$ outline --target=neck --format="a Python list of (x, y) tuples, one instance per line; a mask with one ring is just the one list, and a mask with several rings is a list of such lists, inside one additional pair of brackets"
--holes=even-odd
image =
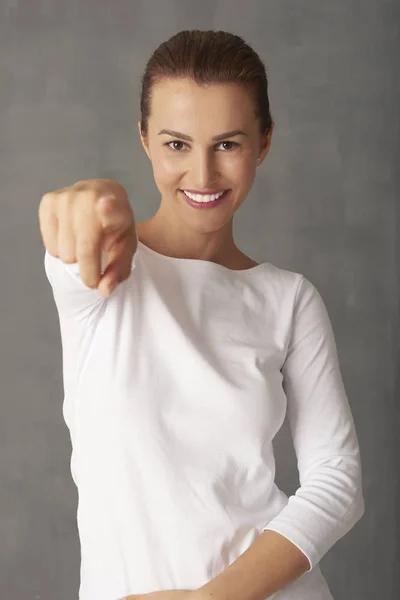
[(188, 224), (165, 215), (159, 210), (153, 217), (146, 221), (136, 224), (139, 239), (154, 250), (164, 255), (179, 258), (186, 258), (206, 260), (224, 265), (228, 265), (235, 261), (240, 252), (234, 242), (232, 230), (232, 220), (219, 230), (206, 232), (196, 229), (190, 228)]

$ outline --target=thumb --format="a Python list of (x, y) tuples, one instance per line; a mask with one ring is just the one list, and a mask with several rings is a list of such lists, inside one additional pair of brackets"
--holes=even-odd
[[(117, 239), (110, 243), (110, 238), (104, 246), (102, 253), (102, 269), (101, 288), (107, 289), (111, 292), (118, 284), (126, 280), (130, 276), (132, 269), (132, 258), (137, 248), (138, 241), (138, 237), (134, 226), (133, 226), (119, 234)], [(115, 238), (115, 234), (109, 234)]]

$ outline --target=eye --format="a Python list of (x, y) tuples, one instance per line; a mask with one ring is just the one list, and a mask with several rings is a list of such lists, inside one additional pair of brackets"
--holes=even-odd
[(178, 151), (181, 149), (177, 148), (171, 147), (171, 144), (184, 144), (184, 142), (177, 140), (173, 140), (175, 141), (167, 142), (168, 143), (164, 144), (172, 150), (174, 151)]
[(233, 147), (226, 149), (227, 151), (232, 150), (237, 147), (239, 146), (239, 144), (235, 142), (231, 141), (224, 141), (220, 143), (223, 144), (229, 144)]
[[(167, 142), (165, 145), (173, 151), (179, 152), (180, 151), (182, 146), (179, 148), (176, 147), (176, 145), (185, 145), (184, 142), (177, 140), (173, 140), (175, 141)], [(239, 144), (235, 142), (231, 141), (224, 141), (219, 144), (219, 145), (223, 145), (224, 144), (230, 146), (231, 147), (225, 148), (226, 151), (230, 151), (239, 146)], [(175, 147), (174, 147), (170, 145), (175, 145)]]

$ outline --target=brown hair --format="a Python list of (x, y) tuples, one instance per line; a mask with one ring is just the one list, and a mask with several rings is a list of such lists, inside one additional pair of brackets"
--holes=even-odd
[(148, 61), (142, 79), (142, 87), (140, 104), (141, 112), (141, 127), (142, 135), (146, 136), (148, 132), (148, 121), (151, 105), (151, 94), (153, 85), (163, 78), (190, 78), (199, 84), (220, 83), (238, 83), (244, 85), (254, 97), (255, 103), (255, 116), (260, 120), (260, 133), (265, 134), (270, 131), (272, 123), (268, 93), (268, 84), (265, 66), (256, 52), (240, 36), (224, 31), (202, 30), (187, 30), (177, 33), (158, 47)]

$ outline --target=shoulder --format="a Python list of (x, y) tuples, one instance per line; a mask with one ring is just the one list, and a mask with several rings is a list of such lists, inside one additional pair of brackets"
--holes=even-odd
[(318, 313), (325, 312), (326, 309), (324, 301), (319, 291), (314, 283), (302, 273), (281, 268), (272, 263), (266, 263), (265, 277), (263, 277), (270, 297), (273, 296), (277, 306), (285, 307), (293, 313), (305, 310), (310, 313)]
[(308, 282), (302, 273), (282, 268), (271, 262), (266, 263), (267, 268), (266, 271), (269, 285), (273, 286), (282, 293), (284, 293), (296, 296), (306, 280), (307, 284)]

